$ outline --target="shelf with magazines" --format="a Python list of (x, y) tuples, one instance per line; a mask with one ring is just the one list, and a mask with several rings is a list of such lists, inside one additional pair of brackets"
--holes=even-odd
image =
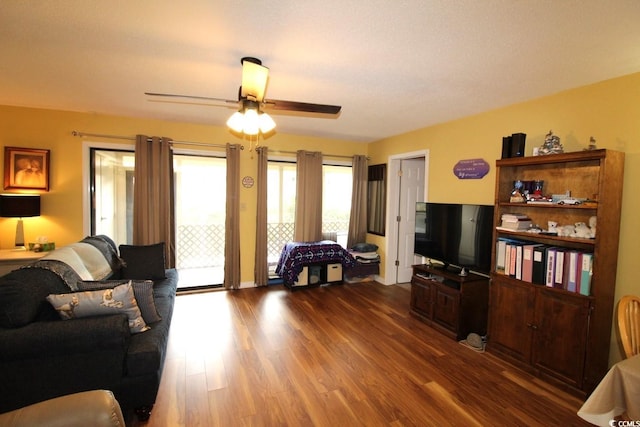
[[(613, 313), (624, 162), (624, 153), (608, 150), (594, 150), (572, 153), (496, 160), (496, 181), (491, 283), (487, 350), (549, 381), (581, 396), (589, 394), (607, 372)], [(519, 200), (513, 193), (520, 188), (534, 187), (534, 183), (540, 197), (549, 203), (527, 203), (530, 192)], [(502, 245), (509, 241), (509, 249), (515, 256), (507, 261)], [(534, 259), (537, 263), (537, 280), (530, 276)]]

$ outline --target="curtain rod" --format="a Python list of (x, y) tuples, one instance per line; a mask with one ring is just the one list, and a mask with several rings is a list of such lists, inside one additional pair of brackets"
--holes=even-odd
[[(96, 137), (112, 139), (130, 140), (135, 142), (136, 138), (131, 136), (123, 136), (103, 134), (99, 134), (80, 132), (75, 130), (71, 132), (73, 136), (82, 137)], [(205, 143), (201, 142), (181, 141), (174, 140), (173, 143), (184, 145), (203, 146), (226, 148), (226, 144)], [(328, 157), (353, 159), (354, 156), (323, 154), (323, 156)], [(294, 151), (274, 150), (271, 153), (278, 154), (298, 154)], [(239, 149), (244, 150), (244, 146), (242, 144)], [(371, 158), (367, 157), (367, 161)]]
[[(271, 150), (270, 149), (269, 154), (292, 154), (297, 155), (297, 151), (276, 150)], [(321, 153), (323, 157), (342, 158), (352, 159), (356, 156), (354, 155), (350, 156), (346, 155), (336, 155)], [(367, 156), (367, 160), (371, 159)]]
[[(82, 137), (96, 137), (112, 139), (128, 140), (135, 141), (137, 137), (127, 136), (123, 136), (103, 134), (99, 134), (80, 132), (75, 130), (71, 132), (73, 136)], [(186, 141), (182, 141), (172, 140), (172, 144), (176, 144), (198, 146), (217, 147), (222, 148), (226, 148), (226, 144), (207, 143), (201, 142)], [(240, 149), (244, 151), (244, 146), (240, 144)]]

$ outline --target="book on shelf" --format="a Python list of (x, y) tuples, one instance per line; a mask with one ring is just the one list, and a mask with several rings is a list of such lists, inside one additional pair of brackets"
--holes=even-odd
[(506, 228), (520, 230), (528, 228), (532, 224), (532, 220), (525, 214), (514, 213), (512, 214), (503, 214), (501, 217), (501, 225)]
[(501, 218), (504, 222), (505, 220), (509, 221), (513, 221), (524, 220), (530, 219), (527, 214), (519, 213), (504, 213), (506, 214), (502, 214)]
[(498, 227), (498, 230), (515, 231), (525, 231), (529, 229), (533, 223), (530, 221), (523, 221), (519, 222), (509, 223), (504, 223)]

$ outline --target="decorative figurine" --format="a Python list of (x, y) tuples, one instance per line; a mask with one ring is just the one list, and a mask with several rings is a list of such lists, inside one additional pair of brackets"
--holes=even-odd
[(523, 187), (524, 185), (522, 181), (518, 180), (514, 182), (514, 188), (511, 193), (510, 196), (510, 203), (520, 203), (525, 201), (525, 199), (523, 195)]
[(575, 229), (574, 236), (580, 238), (589, 238), (593, 237), (591, 229), (588, 227), (586, 223), (582, 222), (576, 222), (575, 225)]
[(552, 134), (554, 133), (550, 130), (548, 134), (546, 135), (545, 140), (543, 144), (538, 151), (539, 155), (557, 154), (565, 152), (559, 138), (559, 137)]
[(596, 142), (595, 138), (592, 135), (590, 138), (588, 147), (584, 150), (586, 151), (595, 150), (597, 149)]

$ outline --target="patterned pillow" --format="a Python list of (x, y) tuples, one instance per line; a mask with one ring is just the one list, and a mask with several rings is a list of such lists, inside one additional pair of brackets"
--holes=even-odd
[(132, 283), (134, 295), (143, 318), (147, 324), (154, 323), (161, 320), (156, 307), (153, 292), (153, 281), (149, 280), (104, 280), (102, 281), (83, 281), (77, 283), (78, 290), (83, 291), (100, 290), (112, 288), (122, 284)]
[(136, 333), (143, 332), (149, 329), (144, 320), (139, 309), (133, 291), (132, 284), (128, 283), (108, 289), (62, 294), (52, 294), (47, 296), (47, 300), (54, 308), (63, 320), (101, 315), (106, 315), (116, 313), (126, 313), (131, 333)]

